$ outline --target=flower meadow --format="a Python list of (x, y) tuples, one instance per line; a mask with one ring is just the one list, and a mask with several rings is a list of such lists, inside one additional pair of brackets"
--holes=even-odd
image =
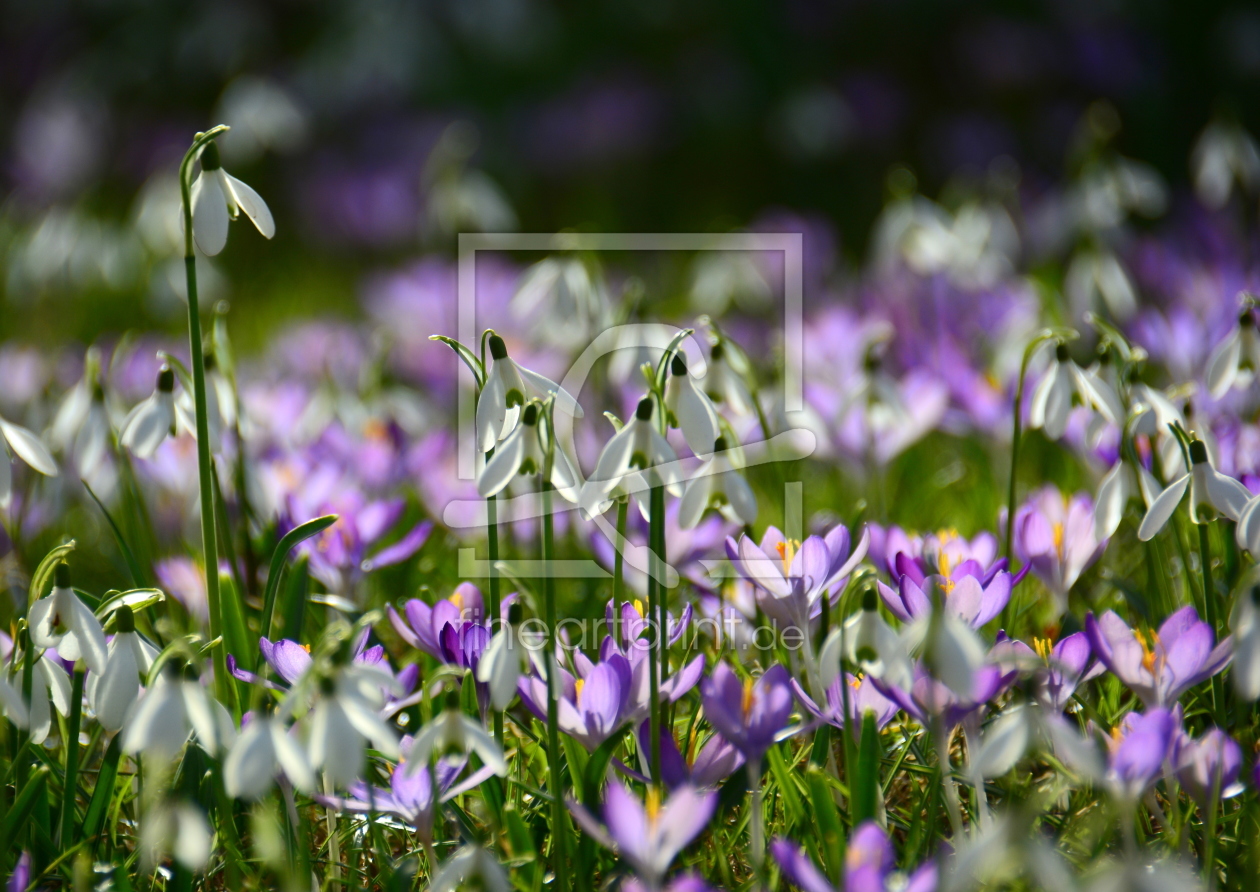
[[(293, 323), (252, 353), (233, 347), (231, 322), (250, 307), (199, 297), (210, 257), (267, 246), (290, 223), (230, 169), (228, 126), (196, 133), (159, 211), (180, 243), (187, 336), (135, 331), (52, 353), (0, 345), (0, 490), (7, 600), (0, 642), (0, 862), (10, 890), (375, 889), (941, 892), (966, 889), (1249, 890), (1260, 876), (1260, 296), (1256, 215), (1260, 152), (1244, 129), (1221, 118), (1200, 135), (1189, 160), (1196, 197), (1175, 206), (1155, 169), (1120, 153), (1096, 108), (1082, 130), (1081, 161), (1061, 185), (1030, 196), (981, 187), (963, 201), (935, 202), (895, 177), (863, 267), (818, 287), (817, 223), (791, 216), (749, 232), (790, 239), (676, 249), (604, 250), (561, 232), (545, 251), (519, 246), (453, 257), (439, 250), (367, 281), (361, 319)], [(824, 296), (793, 301), (794, 280)]]

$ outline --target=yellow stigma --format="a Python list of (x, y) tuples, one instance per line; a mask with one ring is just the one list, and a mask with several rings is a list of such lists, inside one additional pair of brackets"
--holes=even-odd
[(301, 644), (300, 646), (309, 654), (311, 653), (311, 644)]
[(1052, 531), (1054, 547), (1059, 560), (1063, 560), (1064, 532), (1064, 524), (1055, 522), (1053, 525)]
[(854, 690), (859, 690), (863, 682), (863, 677), (862, 673), (858, 673), (849, 683)]
[(464, 602), (462, 594), (458, 591), (454, 591), (448, 600), (459, 610), (462, 616), (464, 609)]
[(641, 617), (643, 616), (643, 605), (641, 599), (635, 599), (632, 606), (638, 616)]
[(650, 825), (654, 826), (657, 822), (661, 808), (660, 793), (659, 789), (655, 786), (649, 786), (645, 803), (647, 816)]
[(389, 440), (389, 431), (385, 423), (378, 419), (372, 418), (365, 422), (363, 426), (363, 434), (366, 439), (380, 442)]
[[(1157, 657), (1156, 648), (1160, 648), (1160, 640), (1157, 632), (1153, 630), (1145, 634), (1139, 629), (1134, 629), (1134, 636), (1144, 652), (1142, 666), (1154, 676), (1156, 669)], [(1149, 634), (1149, 641), (1146, 635)]]
[(795, 556), (802, 543), (798, 540), (787, 539), (776, 545), (776, 549), (781, 559), (783, 567), (783, 572), (785, 577), (790, 575), (790, 569)]
[(745, 720), (749, 717), (754, 701), (754, 683), (752, 679), (745, 679), (741, 705), (742, 714)]
[(575, 682), (575, 703), (580, 706), (582, 694), (585, 684), (584, 679), (577, 679)]
[(955, 586), (955, 582), (950, 578), (951, 570), (951, 561), (947, 553), (941, 552), (938, 558), (938, 566), (939, 574), (942, 578), (941, 584), (941, 588), (944, 595), (949, 595), (953, 590)]
[(1043, 661), (1049, 661), (1052, 648), (1052, 643), (1050, 639), (1045, 637), (1034, 636), (1033, 641), (1034, 650)]

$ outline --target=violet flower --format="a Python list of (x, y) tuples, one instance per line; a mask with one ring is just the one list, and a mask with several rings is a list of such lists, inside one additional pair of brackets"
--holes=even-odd
[[(264, 636), (259, 641), (259, 649), (264, 660), (279, 677), (290, 686), (295, 685), (311, 666), (313, 662), (309, 645), (304, 645), (290, 639), (281, 639), (273, 642)], [(379, 668), (390, 672), (383, 645), (367, 646), (371, 630), (365, 628), (360, 635), (353, 650), (352, 659), (355, 664)], [(283, 687), (239, 666), (233, 655), (229, 654), (227, 660), (229, 671), (236, 679), (251, 684), (261, 684), (273, 690), (283, 690)], [(415, 688), (419, 675), (419, 665), (412, 664), (399, 671), (394, 677), (404, 695), (410, 694)], [(390, 695), (390, 703), (397, 699)]]
[(916, 667), (912, 686), (906, 690), (878, 679), (872, 679), (873, 684), (889, 699), (894, 702), (921, 724), (929, 728), (938, 717), (949, 731), (964, 720), (984, 710), (988, 703), (1011, 684), (1015, 673), (1004, 673), (1002, 666), (991, 663), (983, 666), (973, 673), (971, 692), (965, 696), (957, 693), (944, 683), (933, 678), (921, 661)]
[(845, 858), (844, 883), (836, 887), (815, 864), (803, 848), (784, 838), (778, 838), (771, 843), (770, 849), (784, 876), (790, 883), (807, 892), (835, 892), (838, 887), (848, 892), (884, 892), (893, 887), (905, 892), (934, 892), (937, 886), (937, 866), (935, 861), (927, 861), (902, 884), (892, 884), (896, 856), (886, 832), (873, 821), (866, 821), (856, 829), (849, 840)]
[(719, 662), (710, 676), (701, 682), (700, 690), (705, 716), (714, 729), (741, 752), (750, 763), (757, 764), (788, 723), (794, 706), (789, 674), (783, 666), (775, 664), (759, 678), (742, 680), (725, 662)]
[(1157, 631), (1143, 631), (1131, 628), (1112, 610), (1096, 618), (1092, 613), (1086, 616), (1085, 631), (1099, 660), (1137, 695), (1147, 707), (1171, 705), (1188, 689), (1210, 678), (1225, 668), (1232, 658), (1232, 639), (1227, 637), (1213, 648), (1214, 635), (1207, 623), (1200, 621), (1193, 606), (1186, 606), (1170, 615)]
[(1045, 585), (1053, 597), (1055, 616), (1062, 615), (1066, 610), (1070, 590), (1082, 573), (1098, 559), (1106, 545), (1106, 540), (1100, 541), (1094, 537), (1094, 506), (1089, 494), (1079, 493), (1069, 499), (1052, 486), (1047, 486), (1036, 493), (1016, 512), (1013, 541), (1015, 553)]
[(1242, 764), (1242, 751), (1240, 745), (1221, 728), (1213, 727), (1196, 740), (1181, 732), (1175, 742), (1173, 760), (1179, 782), (1203, 809), (1212, 807), (1214, 798), (1230, 798), (1242, 792), (1243, 786), (1239, 781)]
[[(670, 729), (662, 726), (660, 733), (661, 780), (667, 789), (672, 790), (685, 786), (690, 786), (703, 790), (716, 788), (727, 778), (745, 764), (744, 756), (728, 741), (718, 734), (713, 734), (697, 752), (693, 752), (694, 739), (685, 755), (681, 752)], [(643, 763), (647, 762), (646, 756), (651, 750), (650, 722), (643, 722), (638, 729), (639, 752)], [(637, 772), (614, 759), (613, 764), (626, 775), (637, 781), (648, 784), (652, 782), (650, 775)]]
[(470, 624), (487, 628), (488, 633), (494, 631), (489, 625), (505, 622), (511, 605), (516, 599), (515, 593), (505, 596), (501, 603), (501, 616), (493, 621), (487, 617), (482, 592), (473, 583), (465, 582), (459, 584), (449, 597), (439, 600), (431, 606), (418, 599), (410, 599), (404, 606), (402, 615), (391, 605), (387, 605), (387, 613), (395, 629), (405, 642), (442, 662), (455, 662), (451, 648), (443, 645), (444, 630), (449, 624), (457, 631)]
[(1103, 673), (1106, 667), (1095, 659), (1088, 635), (1084, 632), (1073, 633), (1052, 644), (1049, 638), (1035, 637), (1031, 648), (1021, 640), (1009, 638), (1000, 631), (992, 652), (999, 664), (1014, 670), (1030, 671), (1037, 699), (1047, 708), (1060, 713), (1067, 707), (1079, 685)]
[(1005, 559), (997, 561), (986, 569), (979, 561), (968, 559), (956, 565), (952, 563), (949, 552), (942, 550), (937, 554), (934, 566), (921, 559), (913, 559), (899, 553), (894, 560), (897, 589), (878, 581), (879, 594), (890, 611), (905, 623), (930, 616), (932, 608), (931, 588), (938, 586), (945, 607), (973, 628), (979, 629), (999, 615), (1009, 601), (1013, 585), (1026, 573), (1026, 569), (1016, 576), (1009, 573)]
[(705, 829), (717, 806), (717, 793), (703, 793), (689, 786), (679, 787), (663, 803), (656, 788), (649, 788), (646, 802), (642, 802), (617, 780), (611, 780), (606, 789), (602, 824), (582, 806), (570, 799), (568, 805), (577, 823), (602, 845), (615, 851), (630, 864), (648, 889), (657, 890), (675, 857)]
[[(856, 736), (867, 711), (874, 714), (877, 728), (883, 729), (901, 709), (898, 703), (884, 695), (874, 684), (869, 676), (860, 675), (856, 676), (846, 673), (843, 680), (838, 675), (826, 691), (824, 705), (820, 705), (813, 700), (795, 678), (791, 679), (792, 688), (797, 698), (809, 713), (820, 720), (838, 728), (851, 727)], [(843, 683), (848, 685), (848, 721), (845, 716)]]
[(1106, 740), (1109, 752), (1109, 763), (1105, 779), (1119, 797), (1134, 800), (1139, 799), (1151, 785), (1169, 773), (1181, 722), (1171, 711), (1161, 707), (1144, 714), (1128, 713)]
[(811, 535), (802, 542), (786, 539), (780, 530), (770, 525), (757, 545), (745, 534), (737, 541), (731, 537), (726, 538), (726, 551), (737, 573), (755, 584), (759, 592), (758, 603), (767, 616), (787, 626), (806, 628), (813, 619), (821, 614), (821, 599), (827, 593), (833, 604), (838, 600), (849, 575), (866, 556), (870, 533), (864, 531), (855, 548), (851, 544), (850, 532), (844, 526), (836, 526), (824, 536)]

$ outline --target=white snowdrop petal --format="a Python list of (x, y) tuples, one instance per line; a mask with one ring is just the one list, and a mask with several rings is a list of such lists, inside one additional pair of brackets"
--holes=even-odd
[(1260, 496), (1256, 496), (1248, 501), (1239, 517), (1235, 533), (1238, 546), (1250, 552), (1254, 557), (1260, 554)]
[(270, 239), (275, 236), (275, 225), (273, 217), (266, 203), (254, 189), (239, 179), (225, 173), (225, 177), (236, 203), (265, 238)]
[(1227, 337), (1212, 353), (1207, 368), (1207, 381), (1210, 393), (1214, 399), (1220, 399), (1232, 387), (1238, 368), (1241, 355), (1241, 331), (1236, 325)]
[(1130, 495), (1126, 486), (1127, 470), (1123, 462), (1117, 462), (1107, 474), (1100, 485), (1094, 511), (1094, 533), (1096, 540), (1102, 541), (1114, 535), (1120, 523)]
[(710, 471), (714, 462), (710, 461), (703, 466), (691, 480), (687, 481), (679, 506), (677, 521), (680, 529), (692, 529), (698, 524), (709, 503), (712, 492), (714, 478)]
[(511, 432), (506, 440), (502, 441), (492, 457), (483, 470), (477, 484), (478, 492), (485, 499), (503, 490), (519, 472), (520, 466), (525, 450), (524, 435), (533, 435), (533, 431), (521, 426)]
[(751, 488), (742, 475), (734, 471), (727, 471), (724, 478), (724, 486), (726, 497), (732, 509), (742, 523), (750, 525), (756, 520), (758, 508), (755, 496)]
[(506, 388), (495, 364), (479, 397), (476, 409), (476, 431), (479, 450), (483, 453), (488, 452), (504, 434), (504, 426), (507, 414), (506, 399)]
[(308, 793), (315, 788), (315, 777), (306, 755), (293, 737), (277, 722), (271, 722), (272, 743), (276, 758), (288, 779), (298, 791)]
[(1166, 524), (1181, 501), (1190, 482), (1190, 474), (1187, 473), (1169, 485), (1154, 501), (1150, 506), (1139, 528), (1138, 535), (1140, 540), (1147, 541), (1154, 537)]
[(116, 733), (121, 729), (129, 711), (139, 695), (139, 675), (134, 650), (126, 640), (118, 640), (135, 633), (121, 633), (115, 637), (103, 674), (94, 676), (96, 683), (90, 697), (97, 719), (106, 730)]
[(59, 472), (56, 462), (47, 447), (40, 438), (27, 428), (0, 419), (0, 430), (15, 454), (33, 469), (47, 476), (57, 476)]
[(221, 252), (226, 245), (229, 221), (228, 206), (228, 196), (224, 193), (221, 180), (218, 176), (203, 171), (194, 183), (191, 197), (193, 208), (193, 234), (196, 245), (206, 256), (214, 256)]
[(224, 761), (223, 778), (226, 791), (232, 798), (258, 799), (271, 788), (275, 772), (276, 761), (269, 727), (270, 720), (259, 717), (250, 722), (235, 742)]
[(1231, 520), (1238, 520), (1242, 512), (1252, 497), (1252, 493), (1239, 481), (1213, 469), (1207, 478), (1208, 497), (1217, 509)]

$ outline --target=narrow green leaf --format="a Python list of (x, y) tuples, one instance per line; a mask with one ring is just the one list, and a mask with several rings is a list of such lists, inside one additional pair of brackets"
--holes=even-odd
[(624, 727), (604, 741), (590, 756), (582, 773), (582, 802), (589, 806), (595, 806), (600, 800), (600, 791), (606, 777), (609, 766), (614, 754), (621, 743), (625, 732)]
[(117, 734), (110, 743), (101, 762), (94, 789), (83, 822), (83, 834), (85, 838), (91, 839), (101, 832), (114, 790), (121, 756), (121, 734)]
[(484, 387), (486, 376), (482, 363), (471, 350), (458, 341), (449, 337), (441, 335), (431, 335), (430, 340), (442, 342), (451, 347), (465, 364), (472, 372), (479, 390)]
[(84, 479), (83, 486), (104, 516), (111, 530), (113, 536), (122, 554), (132, 579), (132, 584), (137, 587), (144, 587), (148, 582), (147, 575), (140, 564), (117, 523), (104, 504), (94, 492), (88, 483)]
[(866, 711), (863, 716), (862, 727), (855, 776), (850, 780), (854, 795), (852, 805), (854, 826), (877, 817), (877, 799), (880, 790), (879, 773), (881, 753), (881, 745), (874, 712)]
[[(251, 647), (250, 639), (241, 610), (241, 598), (232, 575), (220, 573), (220, 602), (223, 634), (228, 652), (234, 657), (239, 666), (250, 666), (259, 652), (256, 646)], [(242, 690), (238, 692), (238, 702), (248, 702), (248, 687), (245, 682), (240, 682)]]
[(806, 819), (806, 812), (792, 773), (788, 768), (783, 758), (781, 745), (771, 746), (767, 754), (767, 760), (779, 788), (785, 812), (790, 823), (798, 826)]
[(811, 819), (815, 822), (828, 877), (834, 884), (842, 874), (844, 863), (844, 830), (835, 800), (834, 789), (829, 783), (825, 771), (817, 765), (812, 765), (807, 769), (806, 782), (809, 789), (812, 811)]
[(123, 606), (129, 606), (135, 613), (166, 600), (165, 592), (155, 588), (139, 588), (122, 592), (114, 590), (107, 592), (101, 599), (94, 612), (103, 623), (108, 622), (116, 610)]
[(17, 831), (26, 826), (35, 808), (38, 799), (45, 789), (50, 770), (47, 766), (40, 766), (35, 769), (10, 808), (0, 829), (0, 851), (9, 852), (13, 850)]
[[(289, 531), (278, 543), (272, 557), (265, 592), (263, 611), (260, 628), (260, 634), (265, 637), (272, 638), (271, 623), (283, 568), (288, 554), (295, 546), (325, 530), (338, 520), (338, 515), (331, 514), (309, 520)], [(249, 665), (256, 665), (257, 660), (253, 660)]]
[(306, 604), (309, 596), (309, 558), (305, 555), (301, 555), (285, 578), (285, 589), (281, 607), (282, 623), (282, 631), (285, 637), (301, 643), (303, 642), (303, 628)]

